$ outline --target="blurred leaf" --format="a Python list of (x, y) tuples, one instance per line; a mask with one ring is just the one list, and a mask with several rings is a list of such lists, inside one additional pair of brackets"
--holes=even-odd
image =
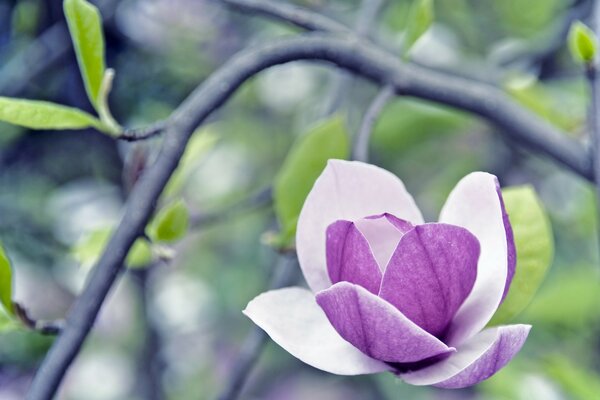
[[(0, 242), (0, 303), (3, 307), (6, 312), (10, 314), (14, 314), (12, 302), (12, 270), (10, 262), (4, 251), (2, 244)], [(2, 308), (0, 307), (0, 313)]]
[(151, 244), (145, 239), (141, 238), (135, 241), (126, 259), (126, 264), (128, 268), (141, 268), (149, 266), (153, 259), (153, 254)]
[(189, 224), (189, 211), (183, 200), (179, 200), (171, 203), (162, 208), (151, 223), (148, 230), (148, 234), (153, 241), (170, 243), (181, 239), (187, 231)]
[(179, 164), (168, 183), (163, 193), (163, 197), (167, 199), (172, 197), (180, 193), (185, 184), (192, 172), (196, 170), (198, 163), (202, 160), (204, 155), (214, 147), (218, 139), (217, 135), (208, 128), (204, 128), (193, 133)]
[(489, 325), (498, 325), (508, 322), (524, 309), (531, 301), (545, 277), (553, 257), (554, 249), (551, 227), (544, 207), (531, 186), (518, 186), (502, 190), (505, 205), (513, 229), (517, 258), (517, 264), (514, 276), (507, 296), (491, 320)]
[(21, 0), (15, 4), (12, 16), (11, 25), (14, 32), (33, 36), (36, 32), (40, 18), (40, 4), (38, 1), (30, 0)]
[(0, 308), (0, 334), (3, 333), (11, 331), (20, 329), (22, 326), (14, 319), (9, 316), (4, 310), (5, 309)]
[(345, 126), (341, 117), (337, 116), (315, 125), (307, 134), (300, 137), (294, 144), (275, 179), (274, 188), (274, 207), (281, 229), (281, 235), (278, 241), (281, 246), (291, 245), (296, 229), (297, 220), (305, 199), (317, 178), (326, 166), (327, 160), (335, 158), (340, 159), (347, 159), (349, 152), (349, 141)]
[(99, 96), (105, 71), (104, 50), (104, 41), (101, 16), (97, 8), (85, 0), (65, 0), (63, 5), (66, 18), (76, 54), (86, 91), (93, 106), (98, 110), (98, 106)]
[(414, 0), (410, 12), (408, 22), (405, 33), (405, 39), (403, 45), (403, 57), (406, 58), (410, 50), (420, 37), (427, 31), (434, 19), (434, 13), (433, 0)]
[(576, 363), (561, 355), (555, 354), (548, 358), (542, 365), (547, 374), (568, 393), (575, 399), (586, 400), (598, 398), (600, 391), (600, 376), (593, 373), (591, 369)]
[(575, 61), (581, 63), (589, 63), (593, 61), (596, 55), (597, 49), (597, 37), (593, 31), (580, 21), (575, 21), (571, 26), (568, 35), (568, 43), (571, 54)]
[(49, 102), (0, 97), (0, 120), (13, 124), (33, 129), (79, 129), (93, 127), (102, 130), (101, 122), (91, 115), (83, 111)]
[[(114, 227), (103, 227), (92, 231), (81, 239), (72, 249), (71, 254), (83, 269), (90, 269), (98, 260), (114, 231)], [(152, 260), (152, 254), (148, 241), (140, 237), (134, 244), (130, 250), (125, 262), (128, 267), (137, 268), (143, 265), (149, 264)]]
[(565, 99), (569, 89), (562, 88), (561, 94), (557, 95), (547, 86), (537, 81), (532, 81), (526, 82), (522, 79), (518, 78), (514, 78), (507, 81), (504, 86), (507, 91), (520, 103), (553, 124), (565, 130), (571, 130), (579, 126), (581, 122), (576, 113), (572, 112), (571, 108)]
[(563, 328), (578, 332), (589, 327), (600, 320), (600, 313), (598, 313), (598, 304), (600, 304), (600, 284), (596, 271), (591, 268), (585, 269), (570, 266), (568, 270), (554, 276), (552, 280), (547, 283), (524, 313), (523, 319), (529, 321), (533, 324), (544, 324), (553, 328)]

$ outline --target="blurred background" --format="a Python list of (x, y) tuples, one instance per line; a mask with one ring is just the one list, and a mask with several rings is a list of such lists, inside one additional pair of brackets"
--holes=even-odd
[[(240, 313), (250, 299), (267, 288), (277, 256), (264, 242), (265, 232), (276, 230), (272, 209), (267, 203), (231, 215), (220, 211), (270, 186), (294, 139), (306, 132), (314, 121), (335, 110), (345, 118), (350, 133), (356, 133), (363, 113), (379, 89), (358, 78), (344, 77), (328, 65), (298, 62), (270, 69), (250, 80), (196, 135), (168, 195), (183, 196), (195, 216), (220, 215), (196, 226), (175, 248), (173, 261), (126, 272), (112, 291), (95, 328), (66, 378), (58, 398), (71, 400), (136, 399), (211, 399), (221, 394), (238, 362), (240, 350), (253, 324)], [(369, 160), (399, 175), (429, 220), (435, 220), (446, 196), (458, 180), (473, 169), (496, 173), (502, 185), (533, 184), (550, 214), (556, 247), (554, 263), (534, 302), (515, 320), (534, 324), (529, 340), (516, 360), (491, 379), (469, 390), (449, 391), (408, 386), (390, 375), (352, 378), (330, 375), (306, 366), (269, 341), (240, 397), (244, 399), (548, 399), (597, 399), (600, 392), (600, 294), (594, 192), (590, 184), (549, 161), (516, 148), (500, 130), (471, 115), (411, 98), (398, 98), (388, 104), (374, 130)], [(36, 319), (61, 319), (84, 283), (93, 255), (94, 234), (117, 223), (137, 164), (151, 158), (161, 139), (137, 143), (119, 143), (95, 131), (31, 131), (0, 124), (0, 239), (13, 261), (17, 299)], [(456, 0), (436, 2), (436, 22), (414, 48), (414, 62), (504, 87), (514, 98), (575, 138), (585, 139), (588, 94), (581, 69), (572, 62), (564, 42), (572, 20), (589, 18), (591, 0)], [(239, 49), (276, 38), (300, 33), (287, 25), (242, 13), (208, 0), (98, 0), (105, 24), (108, 66), (117, 70), (110, 104), (117, 120), (127, 127), (145, 126), (166, 117), (192, 90)], [(91, 111), (63, 22), (61, 0), (0, 0), (0, 95), (47, 100)], [(53, 339), (23, 330), (0, 333), (0, 400), (22, 399), (34, 371)], [(371, 31), (391, 49), (400, 47), (410, 1), (389, 1)], [(308, 0), (295, 2), (353, 26), (360, 1)]]

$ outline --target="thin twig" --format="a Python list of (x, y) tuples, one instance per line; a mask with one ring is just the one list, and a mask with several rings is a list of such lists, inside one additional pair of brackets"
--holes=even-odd
[(240, 52), (203, 82), (172, 114), (157, 160), (147, 169), (133, 189), (125, 207), (123, 218), (93, 270), (82, 293), (71, 308), (64, 330), (54, 343), (34, 379), (27, 398), (31, 400), (48, 400), (53, 397), (65, 373), (79, 351), (94, 322), (108, 292), (121, 270), (124, 259), (135, 240), (143, 231), (166, 184), (177, 166), (192, 133), (212, 112), (218, 108), (248, 79), (268, 67), (298, 60), (314, 60), (327, 61), (349, 70), (381, 85), (392, 84), (397, 93), (443, 103), (477, 114), (499, 125), (507, 136), (527, 148), (548, 156), (588, 179), (593, 177), (591, 161), (584, 147), (518, 104), (497, 88), (463, 79), (448, 79), (446, 75), (400, 62), (396, 56), (354, 39), (312, 36), (280, 40)]
[[(284, 20), (291, 24), (306, 30), (313, 31), (341, 33), (352, 33), (352, 30), (343, 24), (331, 18), (307, 10), (301, 7), (287, 3), (274, 1), (252, 0), (217, 0), (224, 4), (240, 11), (249, 12), (253, 15), (261, 15), (269, 17), (273, 17)], [(374, 2), (380, 0), (373, 0)]]
[(116, 138), (122, 140), (130, 142), (149, 139), (162, 133), (166, 128), (168, 124), (167, 121), (158, 121), (148, 126), (139, 128), (126, 129), (121, 135), (116, 136)]
[(64, 320), (49, 321), (32, 319), (26, 308), (19, 303), (15, 302), (14, 301), (13, 306), (17, 317), (24, 326), (43, 335), (54, 336), (59, 334), (63, 328), (64, 324)]
[(360, 161), (367, 162), (368, 160), (368, 148), (371, 135), (375, 124), (379, 116), (389, 101), (395, 96), (394, 86), (387, 85), (381, 89), (372, 102), (365, 113), (355, 140), (353, 152), (353, 159)]
[[(339, 109), (352, 82), (352, 75), (346, 71), (332, 71), (331, 87), (327, 103), (324, 107), (323, 115), (327, 116), (331, 115)], [(353, 34), (358, 38), (368, 38), (375, 21), (386, 0), (362, 0), (361, 5), (357, 13), (357, 17)]]
[(129, 274), (133, 277), (140, 301), (143, 324), (144, 337), (139, 357), (139, 374), (140, 378), (137, 386), (143, 399), (148, 400), (161, 400), (165, 398), (163, 391), (161, 373), (163, 360), (162, 360), (160, 351), (161, 345), (160, 335), (150, 314), (149, 295), (148, 284), (155, 267), (155, 265), (150, 265), (146, 268), (129, 270)]
[[(597, 227), (598, 242), (600, 245), (600, 80), (598, 74), (598, 60), (593, 60), (587, 65), (586, 74), (591, 90), (591, 103), (589, 113), (589, 126), (591, 139), (594, 176), (597, 200), (597, 219), (598, 229)], [(594, 1), (592, 16), (592, 28), (596, 35), (600, 34), (600, 1)]]
[[(257, 326), (253, 326), (251, 330), (245, 338), (238, 356), (233, 365), (233, 371), (230, 377), (227, 381), (228, 385), (218, 397), (219, 400), (233, 400), (238, 397), (245, 383), (255, 364), (258, 360), (267, 342), (268, 336), (262, 329)], [(273, 277), (269, 287), (270, 290), (284, 287), (292, 284), (296, 275), (295, 273), (298, 269), (297, 259), (295, 254), (291, 255), (279, 255), (275, 264), (273, 273)]]

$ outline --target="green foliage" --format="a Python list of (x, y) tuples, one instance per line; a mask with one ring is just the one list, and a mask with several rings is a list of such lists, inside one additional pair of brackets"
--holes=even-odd
[(189, 211), (183, 200), (179, 200), (167, 205), (160, 210), (150, 225), (148, 230), (148, 234), (153, 241), (170, 243), (181, 239), (187, 231), (189, 224)]
[(0, 308), (0, 334), (18, 329), (22, 326), (14, 319), (9, 316), (4, 309)]
[(556, 354), (549, 357), (542, 365), (546, 373), (568, 393), (571, 395), (569, 398), (584, 400), (592, 399), (596, 398), (600, 392), (600, 377), (589, 369), (573, 362), (564, 356)]
[(513, 230), (517, 256), (517, 266), (508, 295), (490, 322), (491, 325), (498, 325), (508, 322), (524, 309), (531, 301), (542, 282), (552, 261), (554, 249), (551, 227), (544, 207), (531, 186), (519, 186), (502, 190), (505, 206), (510, 219)]
[[(91, 268), (98, 260), (114, 231), (114, 227), (102, 227), (91, 232), (80, 240), (74, 247), (71, 252), (72, 256), (79, 262), (82, 268), (87, 269)], [(152, 260), (152, 253), (150, 245), (144, 238), (139, 238), (133, 245), (125, 261), (126, 266), (132, 268), (137, 268), (148, 265)]]
[(405, 33), (405, 38), (403, 46), (403, 57), (407, 57), (410, 50), (420, 37), (427, 31), (434, 19), (434, 5), (433, 0), (414, 0), (410, 12), (408, 22)]
[(534, 324), (543, 324), (546, 329), (561, 330), (569, 330), (575, 332), (580, 332), (587, 329), (600, 321), (600, 313), (598, 313), (598, 304), (600, 304), (600, 284), (596, 271), (590, 267), (584, 269), (571, 265), (568, 270), (556, 274), (551, 281), (546, 284), (523, 315), (523, 319)]
[[(1, 243), (0, 244), (0, 306), (1, 304), (0, 310), (4, 309), (7, 313), (12, 314), (14, 313), (12, 302), (12, 269), (8, 258), (5, 253)], [(0, 323), (1, 326), (1, 320)]]
[(91, 115), (80, 110), (48, 102), (0, 97), (0, 121), (4, 121), (12, 124), (34, 129), (79, 129), (93, 127), (101, 130), (105, 130), (100, 121)]
[(290, 245), (294, 238), (298, 217), (305, 200), (315, 181), (326, 166), (327, 160), (335, 158), (340, 159), (346, 159), (349, 154), (349, 141), (345, 126), (341, 117), (337, 116), (317, 125), (295, 142), (278, 174), (275, 179), (274, 188), (274, 208), (282, 231), (277, 241), (282, 246)]
[(591, 63), (595, 58), (597, 51), (597, 37), (593, 31), (580, 21), (575, 21), (570, 28), (568, 36), (568, 41), (569, 49), (574, 60), (580, 63)]
[(98, 111), (99, 97), (105, 72), (104, 49), (104, 39), (102, 29), (102, 23), (100, 14), (97, 8), (85, 0), (65, 0), (63, 5), (66, 18), (82, 76), (87, 94), (92, 104)]
[(163, 193), (163, 200), (171, 198), (177, 195), (182, 191), (190, 176), (196, 169), (205, 154), (213, 148), (217, 142), (218, 136), (209, 128), (204, 128), (194, 132), (179, 163), (177, 168), (167, 184)]

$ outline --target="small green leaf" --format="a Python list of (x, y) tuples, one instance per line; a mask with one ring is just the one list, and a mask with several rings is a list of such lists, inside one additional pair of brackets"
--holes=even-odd
[(573, 58), (580, 63), (589, 63), (593, 61), (597, 52), (597, 37), (593, 31), (580, 21), (575, 21), (570, 28), (568, 36), (568, 41), (569, 49)]
[[(80, 264), (83, 269), (90, 269), (98, 260), (114, 231), (114, 227), (102, 227), (91, 232), (82, 238), (74, 247), (71, 252), (76, 261)], [(152, 252), (149, 244), (147, 240), (140, 238), (134, 243), (127, 256), (125, 263), (128, 267), (137, 268), (149, 264), (152, 260)]]
[(105, 71), (104, 48), (104, 41), (101, 16), (97, 8), (85, 0), (65, 0), (63, 6), (69, 29), (87, 94), (93, 106), (98, 110), (98, 104), (99, 96)]
[(183, 200), (178, 200), (162, 208), (158, 213), (150, 225), (148, 234), (152, 239), (153, 241), (170, 243), (181, 239), (187, 231), (189, 224), (189, 211)]
[(198, 163), (203, 160), (205, 154), (213, 148), (217, 142), (218, 136), (210, 127), (206, 127), (193, 133), (177, 168), (163, 191), (163, 200), (167, 200), (181, 193), (186, 184), (193, 172), (197, 170)]
[(0, 307), (0, 313), (2, 308), (9, 314), (14, 314), (12, 302), (12, 270), (10, 262), (4, 251), (4, 250), (0, 242), (0, 305), (4, 307)]
[(49, 102), (0, 97), (0, 120), (13, 124), (33, 129), (79, 129), (92, 127), (103, 130), (104, 128), (98, 119), (87, 113), (74, 108), (67, 107)]
[(414, 0), (410, 10), (407, 26), (405, 32), (405, 38), (403, 46), (403, 57), (407, 58), (409, 51), (421, 36), (427, 31), (434, 19), (434, 7), (433, 0)]
[(492, 319), (489, 325), (496, 325), (504, 323), (512, 319), (529, 304), (542, 282), (553, 259), (553, 241), (551, 227), (544, 207), (531, 186), (521, 186), (504, 189), (503, 193), (504, 202), (512, 226), (516, 248), (517, 260), (516, 270), (507, 296)]
[(329, 159), (347, 159), (349, 154), (349, 139), (342, 118), (338, 116), (318, 124), (295, 142), (275, 180), (274, 187), (274, 207), (281, 229), (280, 244), (285, 247), (291, 244), (295, 234), (298, 217), (305, 200), (315, 181), (325, 167)]
[(152, 262), (153, 258), (153, 254), (151, 245), (146, 239), (140, 238), (134, 243), (126, 259), (126, 263), (127, 267), (133, 269), (147, 267)]

